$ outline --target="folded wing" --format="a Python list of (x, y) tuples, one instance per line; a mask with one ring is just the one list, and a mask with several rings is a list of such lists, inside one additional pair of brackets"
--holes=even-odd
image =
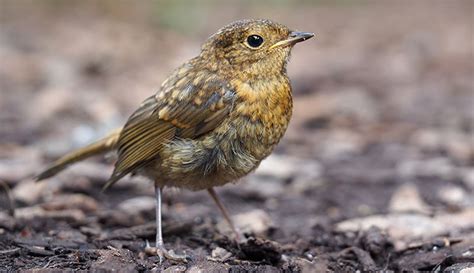
[(103, 189), (108, 188), (125, 175), (134, 171), (146, 165), (156, 159), (164, 145), (177, 137), (185, 139), (195, 139), (217, 128), (227, 116), (231, 110), (235, 96), (233, 90), (223, 81), (212, 75), (196, 80), (191, 77), (187, 79), (191, 73), (187, 73), (181, 77), (175, 77), (164, 85), (159, 93), (146, 99), (127, 121), (119, 137), (118, 144), (118, 157), (113, 174)]

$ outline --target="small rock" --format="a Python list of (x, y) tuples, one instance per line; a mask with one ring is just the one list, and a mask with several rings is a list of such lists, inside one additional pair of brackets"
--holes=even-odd
[(39, 171), (41, 158), (39, 150), (34, 148), (18, 146), (14, 144), (0, 144), (0, 179), (9, 182), (16, 183), (25, 179), (31, 177)]
[(82, 226), (80, 228), (80, 232), (88, 236), (99, 236), (101, 232), (101, 229), (96, 227), (92, 227)]
[(35, 206), (31, 207), (27, 207), (21, 208), (15, 210), (15, 217), (19, 219), (23, 219), (30, 220), (37, 217), (45, 218), (62, 219), (73, 222), (83, 222), (86, 217), (84, 213), (80, 210), (76, 209), (70, 209), (58, 211), (49, 211), (45, 210), (39, 206)]
[(319, 187), (324, 184), (323, 180), (319, 178), (313, 178), (309, 177), (297, 176), (297, 178), (296, 176), (290, 185), (289, 184), (289, 189), (298, 194), (303, 194), (308, 191), (317, 187)]
[(49, 201), (41, 205), (41, 207), (47, 210), (59, 210), (74, 209), (78, 209), (85, 212), (93, 212), (97, 210), (99, 206), (96, 200), (91, 197), (87, 196), (83, 194), (65, 194), (56, 196), (55, 196)]
[(318, 161), (315, 160), (305, 159), (290, 156), (276, 155), (271, 155), (262, 162), (259, 167), (254, 174), (261, 176), (265, 176), (274, 177), (284, 180), (294, 177), (296, 175), (308, 176), (312, 178), (319, 177), (322, 172), (322, 168)]
[(441, 149), (442, 145), (442, 135), (438, 132), (434, 130), (426, 129), (420, 129), (415, 132), (411, 138), (411, 142), (418, 147), (426, 151), (438, 151)]
[(457, 213), (448, 213), (437, 215), (432, 218), (436, 221), (447, 231), (444, 232), (449, 232), (456, 229), (464, 229), (466, 230), (474, 227), (474, 207), (468, 207), (463, 210)]
[(0, 229), (4, 230), (2, 229), (12, 230), (15, 228), (16, 222), (15, 218), (1, 211), (0, 212)]
[(232, 256), (232, 253), (231, 253), (225, 249), (220, 247), (216, 247), (216, 248), (212, 250), (211, 256), (213, 260), (222, 262), (228, 259)]
[(129, 214), (135, 214), (148, 211), (153, 211), (155, 208), (155, 204), (156, 202), (154, 198), (149, 196), (141, 196), (139, 197), (131, 198), (124, 201), (118, 205), (118, 208), (123, 211)]
[(252, 176), (247, 179), (246, 183), (242, 183), (242, 185), (234, 185), (235, 188), (242, 188), (248, 195), (261, 197), (263, 199), (267, 199), (276, 197), (281, 195), (285, 192), (284, 182), (274, 177), (258, 176)]
[(255, 172), (256, 175), (275, 177), (281, 179), (288, 179), (294, 174), (296, 170), (296, 166), (301, 163), (301, 160), (285, 156), (276, 155), (272, 155), (267, 158), (263, 160), (259, 167)]
[(25, 203), (29, 205), (33, 204), (38, 203), (41, 198), (47, 187), (47, 183), (43, 181), (37, 182), (33, 180), (25, 180), (18, 184), (12, 191), (14, 199)]
[(466, 169), (461, 172), (461, 179), (463, 180), (464, 184), (468, 186), (470, 189), (474, 189), (474, 168), (468, 168), (470, 169)]
[(469, 267), (464, 268), (460, 270), (460, 273), (474, 273), (474, 266), (472, 262), (471, 264), (470, 262)]
[(443, 186), (438, 192), (438, 196), (439, 196), (441, 200), (450, 205), (457, 206), (459, 206), (467, 202), (468, 197), (466, 192), (462, 188), (458, 186), (451, 185), (449, 186)]
[(397, 171), (403, 178), (426, 177), (438, 177), (446, 179), (452, 179), (456, 177), (457, 173), (456, 169), (448, 158), (442, 157), (423, 160), (405, 160), (400, 163), (397, 167)]
[(474, 273), (474, 263), (472, 262), (468, 262), (466, 263), (457, 263), (446, 268), (445, 269), (443, 272), (456, 273)]
[(406, 184), (399, 187), (395, 193), (393, 194), (389, 204), (389, 211), (396, 212), (412, 212), (427, 213), (430, 211), (428, 205), (421, 199), (420, 195), (416, 186), (412, 184)]
[(266, 240), (258, 238), (250, 237), (244, 244), (240, 244), (240, 248), (244, 256), (242, 258), (251, 260), (256, 261), (263, 261), (267, 262), (271, 264), (277, 264), (281, 261), (282, 257), (282, 250), (280, 245), (274, 241)]
[(460, 161), (464, 162), (468, 161), (473, 158), (474, 154), (474, 140), (471, 133), (466, 133), (459, 131), (453, 130), (449, 130), (443, 134), (444, 148), (450, 157)]
[(327, 159), (334, 160), (345, 158), (352, 155), (360, 153), (365, 146), (365, 142), (364, 137), (356, 133), (349, 130), (338, 129), (334, 129), (327, 133), (327, 134), (321, 141), (317, 147), (315, 152), (322, 157)]
[(448, 213), (436, 215), (432, 217), (427, 215), (406, 213), (400, 214), (376, 215), (365, 217), (350, 219), (337, 224), (337, 229), (344, 231), (365, 231), (374, 226), (386, 231), (388, 235), (395, 240), (407, 241), (411, 240), (428, 238), (451, 232), (458, 229), (468, 229), (474, 226), (472, 219), (474, 219), (474, 208), (468, 208), (458, 213)]
[(297, 258), (296, 257), (295, 262), (301, 271), (301, 273), (305, 273), (324, 272), (329, 272), (327, 262), (328, 261), (317, 259), (311, 262), (305, 259)]
[(288, 156), (272, 155), (263, 161), (255, 173), (255, 175), (250, 177), (248, 182), (244, 186), (247, 190), (256, 192), (265, 197), (274, 197), (283, 194), (285, 190), (289, 190), (283, 185), (287, 181), (291, 180), (290, 189), (300, 193), (317, 186), (322, 173), (322, 167), (319, 162), (315, 160), (304, 159)]
[[(273, 228), (273, 223), (269, 215), (265, 211), (258, 209), (256, 209), (251, 211), (235, 215), (232, 218), (236, 227), (240, 232), (247, 233), (251, 233), (259, 235), (264, 235), (272, 226)], [(217, 225), (219, 232), (230, 235), (233, 234), (227, 222), (223, 218)]]
[(87, 236), (86, 236), (80, 232), (75, 230), (61, 230), (56, 234), (57, 238), (61, 240), (65, 240), (83, 244), (85, 244), (87, 240)]
[(388, 253), (392, 248), (392, 243), (389, 239), (387, 235), (379, 229), (375, 227), (371, 227), (365, 232), (360, 235), (359, 240), (359, 244), (363, 247), (361, 248), (365, 250), (373, 256), (374, 258), (379, 257), (382, 255), (386, 257)]
[(229, 272), (229, 266), (228, 266), (224, 264), (207, 261), (204, 262), (199, 264), (200, 265), (195, 265), (191, 267), (187, 270), (187, 273), (212, 273)]
[(99, 258), (92, 264), (90, 270), (96, 272), (136, 272), (136, 267), (135, 260), (130, 250), (124, 249), (116, 249), (110, 248), (110, 250), (104, 250), (100, 249), (95, 252), (99, 254)]
[(162, 273), (178, 273), (185, 272), (187, 268), (185, 267), (187, 266), (177, 265), (175, 266), (171, 266), (162, 271)]

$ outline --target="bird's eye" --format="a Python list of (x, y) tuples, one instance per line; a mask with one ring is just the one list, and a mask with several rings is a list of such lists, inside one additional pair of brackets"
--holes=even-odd
[(262, 45), (263, 41), (264, 41), (262, 37), (258, 35), (250, 35), (249, 37), (248, 35), (247, 41), (248, 45), (253, 48), (257, 48)]

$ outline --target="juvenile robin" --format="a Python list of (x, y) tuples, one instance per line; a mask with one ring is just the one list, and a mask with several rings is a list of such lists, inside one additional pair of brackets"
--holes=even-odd
[(292, 46), (313, 37), (313, 33), (291, 31), (286, 26), (267, 20), (243, 20), (229, 24), (210, 37), (203, 45), (199, 55), (180, 66), (165, 80), (156, 94), (146, 99), (130, 117), (123, 127), (103, 139), (63, 156), (37, 176), (38, 181), (53, 176), (71, 164), (89, 157), (115, 150), (118, 156), (114, 170), (104, 189), (109, 187), (128, 174), (142, 175), (153, 181), (156, 189), (156, 211), (157, 231), (155, 252), (160, 258), (183, 259), (164, 247), (161, 229), (161, 195), (163, 187), (175, 187), (193, 190), (207, 190), (235, 232), (234, 226), (226, 210), (214, 191), (214, 187), (235, 181), (256, 169), (262, 160), (268, 156), (286, 131), (292, 112), (292, 92), (286, 69)]

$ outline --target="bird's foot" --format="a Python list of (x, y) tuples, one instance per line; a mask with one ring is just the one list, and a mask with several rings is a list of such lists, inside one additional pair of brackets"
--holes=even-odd
[(148, 241), (146, 241), (145, 252), (146, 254), (151, 256), (156, 255), (160, 256), (159, 257), (159, 261), (160, 265), (165, 259), (168, 259), (177, 262), (183, 262), (185, 263), (192, 259), (187, 255), (180, 255), (176, 254), (173, 250), (166, 250), (166, 249), (163, 245), (159, 245), (156, 247), (151, 247)]

